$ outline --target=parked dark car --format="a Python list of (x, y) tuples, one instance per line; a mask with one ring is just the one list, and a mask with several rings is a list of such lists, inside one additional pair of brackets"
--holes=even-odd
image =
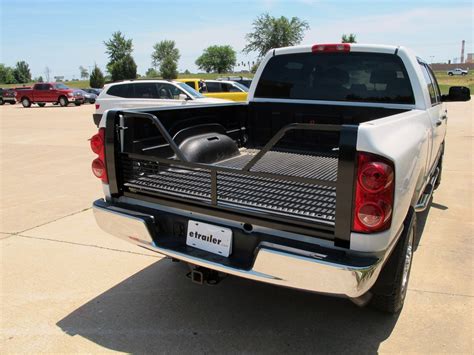
[(12, 89), (6, 89), (0, 88), (0, 105), (2, 105), (7, 102), (8, 103), (12, 104), (12, 105), (16, 103), (16, 99), (15, 96), (16, 94), (14, 90)]
[(250, 87), (252, 80), (251, 78), (240, 76), (229, 76), (227, 77), (221, 77), (217, 78), (217, 80), (234, 81), (239, 83), (247, 87), (247, 88), (251, 88)]
[(87, 88), (83, 89), (80, 89), (88, 93), (95, 94), (97, 96), (101, 93), (102, 89), (92, 88)]
[(78, 89), (74, 91), (77, 92), (81, 93), (84, 98), (84, 103), (87, 103), (94, 104), (97, 98), (97, 94), (89, 92), (85, 90), (81, 89)]

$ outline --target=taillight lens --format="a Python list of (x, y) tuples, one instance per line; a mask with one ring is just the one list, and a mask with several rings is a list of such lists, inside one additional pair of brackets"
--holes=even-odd
[(97, 111), (100, 107), (100, 104), (95, 104), (95, 108)]
[(100, 128), (97, 134), (90, 138), (90, 142), (91, 150), (99, 156), (93, 160), (92, 165), (92, 171), (94, 175), (102, 180), (103, 182), (108, 183), (108, 179), (106, 170), (105, 159), (105, 128)]
[(101, 128), (98, 133), (91, 137), (90, 141), (90, 145), (93, 152), (99, 155), (103, 152), (104, 148), (104, 143), (105, 129)]
[(98, 158), (97, 158), (93, 160), (92, 165), (92, 170), (94, 175), (98, 178), (102, 178), (106, 173), (105, 167), (103, 161)]
[(376, 193), (381, 191), (388, 187), (393, 181), (393, 170), (390, 166), (385, 163), (381, 162), (369, 162), (364, 165), (358, 177), (360, 185), (368, 192), (372, 193)]
[(382, 157), (372, 154), (359, 151), (357, 161), (357, 177), (355, 191), (354, 207), (353, 226), (353, 231), (367, 233), (379, 232), (388, 229), (390, 226), (392, 214), (394, 190), (394, 168), (392, 162)]
[(316, 44), (312, 46), (312, 52), (315, 53), (322, 53), (347, 52), (345, 53), (350, 52), (350, 44), (346, 43), (339, 43), (335, 44)]

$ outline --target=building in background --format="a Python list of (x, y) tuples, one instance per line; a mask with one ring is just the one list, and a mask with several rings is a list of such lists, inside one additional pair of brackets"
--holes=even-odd
[(467, 53), (466, 63), (472, 63), (470, 64), (474, 63), (474, 53)]

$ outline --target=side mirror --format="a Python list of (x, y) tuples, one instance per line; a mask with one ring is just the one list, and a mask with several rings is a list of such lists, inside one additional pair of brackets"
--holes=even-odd
[(471, 99), (470, 95), (470, 90), (468, 87), (458, 86), (454, 86), (449, 88), (449, 94), (447, 95), (442, 95), (442, 101), (445, 102), (451, 102), (468, 101)]
[(178, 99), (180, 100), (184, 100), (186, 101), (190, 99), (186, 94), (179, 94)]

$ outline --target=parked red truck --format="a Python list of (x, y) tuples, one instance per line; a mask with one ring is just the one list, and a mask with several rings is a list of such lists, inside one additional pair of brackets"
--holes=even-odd
[(81, 93), (72, 89), (61, 83), (36, 83), (31, 90), (29, 89), (17, 91), (16, 99), (21, 102), (24, 107), (29, 107), (33, 104), (37, 104), (41, 107), (45, 106), (46, 103), (58, 104), (64, 107), (73, 102), (77, 107), (83, 103), (84, 103), (84, 98)]

